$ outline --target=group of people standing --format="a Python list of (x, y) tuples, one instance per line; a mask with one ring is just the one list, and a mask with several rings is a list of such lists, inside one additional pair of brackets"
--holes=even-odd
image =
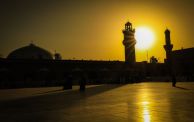
[[(73, 78), (72, 75), (70, 75), (66, 78), (68, 79), (63, 83), (63, 90), (70, 89), (72, 89), (73, 82)], [(81, 91), (85, 91), (86, 83), (86, 77), (85, 76), (81, 76), (79, 80), (79, 86), (80, 86), (79, 90)], [(172, 86), (175, 87), (176, 87), (176, 81), (177, 83), (176, 79), (176, 76), (174, 75), (172, 75)]]
[[(67, 81), (63, 82), (63, 90), (70, 89), (72, 89), (73, 82), (73, 78), (72, 75), (69, 75), (66, 80)], [(79, 84), (80, 88), (78, 89), (81, 91), (85, 91), (86, 84), (86, 80), (85, 76), (81, 76), (79, 80)]]

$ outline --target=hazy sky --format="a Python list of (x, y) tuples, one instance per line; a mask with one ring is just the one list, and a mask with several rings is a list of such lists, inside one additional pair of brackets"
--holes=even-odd
[[(54, 50), (62, 54), (63, 59), (70, 59), (74, 58), (78, 59), (109, 60), (124, 60), (124, 48), (122, 44), (123, 37), (122, 30), (124, 27), (125, 22), (130, 21), (134, 27), (145, 26), (149, 27), (154, 31), (156, 38), (153, 47), (148, 50), (149, 56), (155, 56), (162, 62), (165, 55), (163, 47), (164, 43), (164, 30), (168, 27), (171, 31), (171, 39), (175, 49), (194, 47), (193, 33), (194, 27), (194, 0), (1, 0), (0, 5), (0, 54), (5, 57), (13, 50), (20, 47), (28, 45), (32, 39), (35, 44), (48, 50), (54, 54)], [(137, 61), (146, 60), (146, 51), (142, 51), (136, 50)]]

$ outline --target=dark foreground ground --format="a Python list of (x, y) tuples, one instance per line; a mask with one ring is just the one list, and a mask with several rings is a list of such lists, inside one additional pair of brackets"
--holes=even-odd
[(14, 89), (0, 90), (0, 121), (3, 122), (45, 122), (194, 122), (194, 83), (188, 83), (186, 82), (177, 84), (178, 87), (171, 87), (171, 83), (151, 83), (144, 83), (121, 85), (107, 85), (89, 86), (84, 93), (80, 93), (76, 85), (73, 90), (61, 91), (62, 87), (39, 88)]

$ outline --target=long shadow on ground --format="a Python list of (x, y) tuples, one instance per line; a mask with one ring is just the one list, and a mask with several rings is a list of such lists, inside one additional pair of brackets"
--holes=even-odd
[(175, 86), (175, 88), (177, 88), (185, 90), (190, 90), (188, 89), (183, 87)]
[(9, 117), (11, 116), (15, 116), (15, 119), (19, 121), (22, 117), (21, 115), (25, 114), (29, 114), (28, 116), (31, 114), (35, 115), (41, 112), (41, 115), (44, 115), (44, 112), (68, 109), (69, 108), (73, 106), (77, 106), (75, 105), (81, 101), (79, 100), (83, 100), (91, 96), (99, 94), (109, 90), (117, 88), (123, 85), (100, 85), (98, 86), (87, 88), (85, 92), (79, 92), (78, 90), (62, 91), (60, 92), (47, 94), (43, 95), (35, 96), (27, 98), (23, 98), (15, 100), (5, 101), (0, 102), (0, 113), (2, 113), (0, 116), (2, 119), (3, 120), (13, 120)]

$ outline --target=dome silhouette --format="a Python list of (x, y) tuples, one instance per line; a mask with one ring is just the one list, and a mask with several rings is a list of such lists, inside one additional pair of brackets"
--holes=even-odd
[(53, 58), (52, 54), (48, 51), (35, 45), (31, 43), (30, 45), (22, 47), (11, 52), (7, 57), (9, 59), (51, 59), (49, 60), (53, 59)]

